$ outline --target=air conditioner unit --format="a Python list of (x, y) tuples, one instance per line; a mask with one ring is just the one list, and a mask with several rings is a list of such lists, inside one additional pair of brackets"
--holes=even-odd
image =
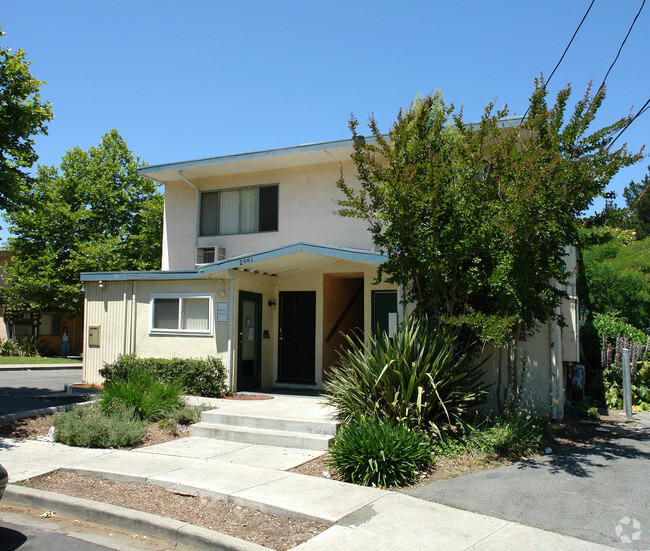
[(226, 249), (223, 247), (217, 247), (213, 246), (211, 247), (197, 247), (196, 265), (200, 265), (212, 263), (226, 258)]

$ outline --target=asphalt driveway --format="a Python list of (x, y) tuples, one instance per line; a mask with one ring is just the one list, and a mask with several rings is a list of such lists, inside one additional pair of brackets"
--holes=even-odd
[(642, 425), (630, 436), (572, 452), (553, 454), (484, 472), (438, 482), (425, 486), (408, 490), (408, 494), (427, 500), (493, 516), (628, 550), (650, 549), (650, 412), (634, 415)]
[(64, 394), (64, 384), (78, 383), (82, 381), (82, 369), (56, 369), (46, 370), (33, 370), (7, 371), (0, 370), (0, 415), (45, 408), (66, 404), (80, 398)]

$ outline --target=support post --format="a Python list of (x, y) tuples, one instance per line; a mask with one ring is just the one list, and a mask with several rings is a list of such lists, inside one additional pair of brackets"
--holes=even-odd
[(633, 420), (632, 409), (631, 380), (630, 353), (627, 348), (623, 348), (622, 353), (622, 362), (623, 396), (623, 403), (625, 412), (627, 419), (631, 421)]

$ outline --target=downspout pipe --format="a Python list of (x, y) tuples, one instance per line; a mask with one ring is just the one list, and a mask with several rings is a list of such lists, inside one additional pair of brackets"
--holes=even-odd
[(197, 186), (185, 177), (182, 170), (179, 169), (178, 173), (180, 178), (194, 189), (195, 193), (195, 197), (194, 200), (195, 204), (194, 231), (194, 248), (196, 248), (198, 239), (198, 222), (199, 218), (198, 214), (199, 204), (199, 190)]

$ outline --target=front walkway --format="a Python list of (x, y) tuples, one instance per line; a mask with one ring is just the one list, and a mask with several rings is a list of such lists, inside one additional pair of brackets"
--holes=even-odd
[(307, 421), (332, 421), (336, 410), (326, 405), (319, 396), (306, 396), (286, 394), (260, 393), (247, 392), (244, 394), (264, 398), (272, 397), (272, 399), (248, 400), (226, 399), (195, 397), (186, 397), (190, 405), (204, 405), (219, 409), (223, 413), (280, 419), (289, 419)]

